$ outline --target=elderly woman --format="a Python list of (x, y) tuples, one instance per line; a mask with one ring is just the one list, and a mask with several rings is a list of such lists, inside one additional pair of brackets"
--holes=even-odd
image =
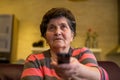
[(82, 48), (73, 48), (71, 47), (71, 43), (73, 40), (76, 34), (76, 23), (74, 15), (71, 12), (71, 11), (65, 8), (52, 8), (44, 15), (40, 26), (41, 35), (43, 36), (50, 47), (50, 49), (37, 54), (32, 54), (28, 56), (24, 65), (24, 69), (21, 78), (21, 80), (109, 80), (108, 77), (107, 73), (103, 68), (98, 65), (95, 57), (92, 52), (88, 49), (84, 47)]

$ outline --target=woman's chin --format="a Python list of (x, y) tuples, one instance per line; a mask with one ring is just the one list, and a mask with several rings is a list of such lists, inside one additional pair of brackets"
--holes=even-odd
[(53, 47), (56, 48), (61, 48), (66, 46), (63, 44), (54, 44)]

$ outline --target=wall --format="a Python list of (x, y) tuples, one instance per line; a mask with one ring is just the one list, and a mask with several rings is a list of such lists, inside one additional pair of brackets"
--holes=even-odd
[(106, 54), (118, 44), (118, 21), (117, 16), (118, 18), (117, 5), (117, 0), (83, 0), (79, 1), (73, 0), (11, 0), (1, 0), (0, 3), (0, 14), (15, 14), (15, 15), (19, 21), (18, 40), (17, 53), (17, 60), (20, 59), (25, 59), (28, 55), (32, 53), (31, 51), (32, 47), (32, 43), (41, 39), (39, 31), (39, 25), (41, 21), (41, 19), (45, 12), (53, 7), (65, 7), (71, 10), (75, 16), (76, 17), (77, 25), (77, 35), (72, 44), (75, 47), (83, 47), (85, 42), (87, 28), (91, 28), (98, 33), (99, 37), (99, 46), (102, 50), (102, 60), (106, 60)]

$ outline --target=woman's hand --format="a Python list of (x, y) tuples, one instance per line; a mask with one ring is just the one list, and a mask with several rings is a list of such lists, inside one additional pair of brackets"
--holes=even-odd
[(77, 77), (77, 74), (78, 70), (77, 72), (78, 68), (79, 63), (80, 64), (76, 58), (71, 57), (70, 59), (70, 63), (66, 64), (59, 64), (61, 65), (57, 64), (57, 62), (56, 61), (52, 61), (51, 65), (53, 66), (55, 70), (59, 77), (60, 77), (64, 80), (80, 80), (80, 77)]
[(62, 78), (62, 80), (100, 80), (100, 75), (99, 71), (96, 67), (92, 67), (86, 66), (80, 63), (76, 58), (72, 57), (70, 59), (70, 63), (64, 64), (57, 64), (57, 62), (56, 61), (52, 61), (51, 65), (52, 65), (58, 75), (58, 76)]

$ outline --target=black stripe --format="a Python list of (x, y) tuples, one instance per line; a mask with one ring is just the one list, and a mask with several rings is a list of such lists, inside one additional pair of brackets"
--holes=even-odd
[(43, 80), (43, 78), (39, 76), (26, 76), (21, 79), (22, 80)]
[(39, 76), (27, 76), (22, 78), (21, 80), (59, 80), (55, 77), (53, 77), (45, 75), (43, 78)]
[[(73, 57), (77, 57), (75, 58), (79, 59), (85, 54), (93, 54), (94, 55), (90, 50), (86, 50), (82, 52), (79, 52), (79, 54)], [(80, 49), (78, 48), (77, 48), (72, 51), (74, 51)]]
[(84, 50), (86, 51), (80, 53), (80, 57), (81, 56), (84, 54), (93, 54), (92, 51), (88, 50)]
[(87, 58), (84, 60), (80, 62), (83, 64), (92, 63), (98, 65), (96, 60), (94, 60), (91, 58)]
[(46, 75), (44, 79), (42, 80), (59, 80), (55, 77), (51, 77)]
[[(51, 58), (50, 59), (51, 56), (48, 49), (47, 51), (46, 51), (42, 52), (41, 53), (42, 54), (43, 54), (45, 58), (40, 60), (39, 60), (35, 57), (36, 60), (34, 61), (30, 61), (26, 63), (24, 67), (25, 69), (28, 68), (40, 68), (38, 67), (42, 66), (40, 67), (45, 66), (50, 68), (50, 64)], [(38, 53), (35, 55), (40, 54), (40, 53), (39, 53)], [(35, 56), (33, 55), (32, 55), (33, 57)], [(29, 57), (28, 56), (28, 58), (29, 58)]]
[(24, 69), (29, 68), (39, 68), (39, 67), (35, 62), (37, 61), (31, 62), (33, 61), (30, 61), (26, 63), (25, 62)]
[(102, 67), (100, 67), (100, 68), (102, 72), (102, 79), (100, 80), (106, 80), (105, 77), (105, 75)]

